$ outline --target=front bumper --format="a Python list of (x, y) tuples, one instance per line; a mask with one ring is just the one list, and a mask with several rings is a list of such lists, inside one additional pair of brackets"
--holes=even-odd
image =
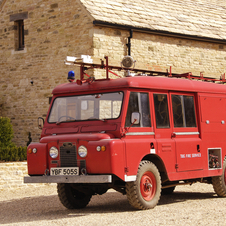
[(24, 183), (88, 183), (112, 183), (112, 175), (89, 175), (71, 176), (51, 176), (45, 175), (47, 176), (28, 176), (24, 177)]

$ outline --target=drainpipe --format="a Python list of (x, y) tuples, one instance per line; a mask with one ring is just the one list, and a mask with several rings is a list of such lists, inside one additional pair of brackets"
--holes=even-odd
[(130, 36), (128, 38), (128, 43), (126, 44), (128, 48), (128, 56), (131, 56), (131, 38), (133, 38), (133, 31), (134, 30), (130, 29)]

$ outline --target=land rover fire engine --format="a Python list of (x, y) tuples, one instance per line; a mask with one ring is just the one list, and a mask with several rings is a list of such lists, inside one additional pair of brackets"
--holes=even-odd
[[(57, 188), (59, 199), (66, 208), (82, 208), (87, 206), (92, 196), (96, 194), (104, 194), (110, 187), (126, 195), (130, 204), (137, 209), (148, 209), (156, 206), (162, 194), (168, 194), (173, 192), (176, 186), (198, 182), (212, 184), (217, 196), (226, 197), (226, 85), (216, 83), (226, 83), (224, 76), (219, 79), (206, 78), (202, 75), (194, 77), (191, 73), (181, 74), (174, 74), (171, 70), (166, 72), (159, 72), (134, 68), (132, 59), (129, 55), (123, 59), (121, 66), (109, 66), (107, 57), (99, 63), (94, 63), (88, 56), (84, 56), (80, 59), (68, 57), (66, 63), (80, 66), (80, 78), (75, 82), (73, 70), (68, 73), (68, 83), (57, 86), (53, 91), (53, 95), (46, 120), (40, 119), (39, 125), (42, 129), (40, 143), (31, 143), (27, 148), (28, 176), (24, 178), (25, 183), (57, 183)], [(105, 69), (107, 78), (96, 80), (87, 74), (88, 69)], [(117, 70), (127, 74), (123, 78), (109, 79), (109, 73), (117, 74)]]

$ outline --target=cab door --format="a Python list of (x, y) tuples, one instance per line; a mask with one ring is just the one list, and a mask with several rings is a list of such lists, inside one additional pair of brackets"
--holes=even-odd
[(172, 112), (173, 122), (173, 129), (172, 140), (174, 140), (176, 145), (176, 170), (179, 172), (196, 170), (200, 170), (203, 168), (202, 161), (203, 160), (202, 156), (202, 152), (200, 134), (197, 125), (197, 119), (196, 115), (197, 115), (195, 107), (195, 97), (193, 94), (175, 93), (170, 93), (171, 101)]
[(154, 92), (153, 94), (154, 112), (155, 118), (154, 122), (155, 126), (155, 138), (157, 142), (157, 153), (160, 157), (164, 163), (165, 166), (168, 173), (171, 173), (176, 172), (175, 166), (176, 162), (175, 149), (175, 142), (172, 138), (172, 124), (170, 116), (169, 100), (169, 96), (168, 92)]
[[(144, 92), (131, 91), (129, 94), (129, 98), (127, 112), (125, 120), (125, 135), (124, 139), (126, 152), (126, 158), (125, 181), (130, 181), (135, 179), (137, 174), (137, 170), (139, 166), (140, 162), (144, 156), (154, 153), (156, 145), (155, 142), (150, 109), (150, 96), (149, 92), (142, 91)], [(137, 115), (136, 120), (134, 119), (134, 115)]]

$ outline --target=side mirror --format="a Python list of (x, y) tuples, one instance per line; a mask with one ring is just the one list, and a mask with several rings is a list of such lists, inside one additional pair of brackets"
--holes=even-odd
[(133, 112), (131, 116), (131, 123), (134, 124), (139, 124), (140, 122), (140, 113), (138, 112)]
[(44, 119), (41, 117), (39, 117), (38, 120), (38, 128), (41, 129), (43, 128), (44, 124)]

